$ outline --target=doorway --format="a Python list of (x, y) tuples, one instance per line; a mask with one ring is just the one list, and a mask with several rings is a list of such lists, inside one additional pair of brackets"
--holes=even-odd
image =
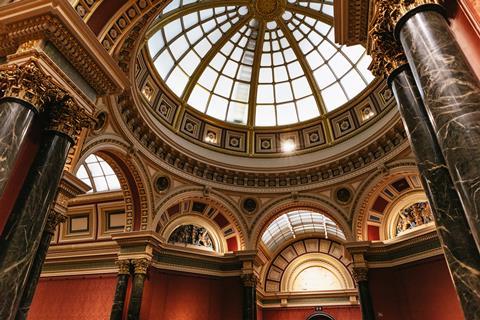
[(336, 320), (333, 317), (325, 313), (321, 312), (318, 312), (314, 314), (309, 316), (306, 320)]

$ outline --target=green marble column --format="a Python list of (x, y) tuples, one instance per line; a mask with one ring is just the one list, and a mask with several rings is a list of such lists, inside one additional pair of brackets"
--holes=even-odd
[(128, 284), (128, 280), (130, 275), (130, 260), (120, 260), (115, 262), (118, 267), (119, 271), (117, 277), (117, 282), (112, 309), (111, 313), (110, 320), (122, 320), (123, 313)]
[(362, 315), (362, 320), (375, 320), (375, 316), (371, 297), (368, 282), (368, 269), (365, 267), (354, 267), (353, 271), (353, 275), (358, 287), (359, 297), (361, 307)]
[(257, 315), (256, 292), (257, 277), (253, 274), (246, 274), (242, 275), (243, 287), (243, 320), (256, 320)]
[(147, 275), (147, 271), (150, 264), (150, 261), (146, 259), (137, 259), (132, 261), (134, 269), (134, 274), (132, 283), (132, 287), (129, 306), (128, 311), (127, 320), (140, 320), (140, 315), (142, 300), (144, 285), (145, 280)]

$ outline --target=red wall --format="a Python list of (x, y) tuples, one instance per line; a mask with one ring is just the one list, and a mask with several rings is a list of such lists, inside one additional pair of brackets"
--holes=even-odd
[(478, 14), (475, 10), (471, 0), (457, 0), (459, 1), (449, 0), (447, 3), (447, 11), (450, 15), (449, 20), (450, 26), (453, 33), (478, 78), (480, 78), (480, 27)]
[(242, 285), (239, 277), (219, 278), (204, 276), (169, 272), (157, 270), (152, 270), (149, 274), (149, 278), (145, 285), (145, 288), (141, 312), (141, 319), (160, 320), (242, 320)]
[(369, 283), (375, 311), (379, 320), (463, 320), (463, 315), (450, 276), (446, 263), (442, 255), (431, 259), (394, 268), (374, 269), (369, 269)]
[[(263, 309), (263, 320), (305, 320), (311, 315), (315, 313), (314, 307), (307, 307), (303, 308), (287, 308)], [(325, 313), (329, 314), (337, 320), (361, 320), (361, 311), (359, 306), (333, 306), (331, 307), (325, 307), (321, 310)]]
[(42, 278), (39, 282), (29, 315), (28, 320), (102, 320), (109, 319), (116, 285), (116, 275), (99, 275), (88, 277), (56, 278)]

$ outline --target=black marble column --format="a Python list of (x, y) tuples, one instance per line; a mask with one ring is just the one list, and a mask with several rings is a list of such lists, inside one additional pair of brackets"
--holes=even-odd
[(26, 284), (26, 287), (23, 293), (18, 311), (15, 320), (26, 320), (35, 292), (48, 251), (52, 237), (59, 223), (65, 222), (65, 216), (52, 210), (51, 210), (48, 216), (46, 226), (41, 238)]
[(408, 65), (404, 65), (393, 72), (389, 78), (389, 83), (396, 98), (399, 111), (408, 135), (412, 150), (416, 157), (419, 171), (424, 189), (430, 202), (440, 241), (442, 245), (452, 278), (465, 314), (471, 314), (471, 312), (480, 316), (480, 256), (463, 210), (460, 199), (452, 181), (434, 132), (431, 126), (419, 92), (412, 74)]
[(243, 320), (256, 320), (257, 315), (256, 292), (256, 287), (257, 279), (254, 274), (246, 274), (242, 275), (243, 287)]
[(375, 320), (375, 316), (371, 297), (369, 288), (368, 279), (368, 269), (365, 267), (355, 267), (353, 270), (353, 274), (358, 288), (360, 304), (361, 305), (362, 317), (363, 320)]
[(439, 5), (422, 5), (410, 11), (403, 16), (396, 25), (395, 30), (396, 37), (401, 42), (423, 100), (431, 123), (462, 204), (477, 247), (480, 248), (480, 95), (480, 82), (472, 70), (453, 35)]
[(0, 301), (9, 302), (0, 304), (0, 319), (5, 320), (14, 319), (16, 315), (24, 289), (25, 289), (29, 273), (42, 237), (46, 221), (48, 209), (54, 198), (62, 173), (69, 149), (72, 143), (71, 138), (62, 133), (51, 131), (45, 131), (38, 152), (31, 167), (0, 240)]
[(129, 306), (128, 311), (127, 320), (140, 320), (140, 315), (141, 307), (144, 285), (148, 268), (150, 262), (146, 259), (137, 259), (132, 261), (134, 268), (134, 274), (132, 283), (132, 287)]
[(2, 196), (8, 180), (11, 174), (22, 144), (25, 138), (35, 116), (42, 108), (45, 97), (46, 89), (50, 88), (45, 76), (35, 62), (31, 61), (21, 66), (14, 64), (0, 67), (0, 196)]
[(36, 110), (31, 104), (19, 99), (5, 97), (0, 99), (0, 197), (3, 193), (14, 166), (22, 144), (33, 121)]
[(119, 270), (117, 277), (117, 282), (112, 309), (111, 313), (110, 320), (122, 320), (123, 313), (126, 294), (127, 292), (128, 281), (130, 273), (130, 260), (120, 260), (116, 262)]

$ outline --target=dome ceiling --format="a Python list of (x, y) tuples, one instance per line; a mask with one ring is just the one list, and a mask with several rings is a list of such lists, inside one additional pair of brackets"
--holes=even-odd
[(367, 68), (371, 60), (361, 45), (348, 47), (335, 44), (333, 25), (333, 1), (322, 0), (302, 1), (291, 0), (237, 1), (223, 1), (173, 0), (160, 14), (149, 33), (148, 50), (160, 77), (178, 98), (198, 111), (219, 120), (251, 127), (268, 127), (292, 124), (313, 119), (334, 110), (360, 93), (374, 79)]

